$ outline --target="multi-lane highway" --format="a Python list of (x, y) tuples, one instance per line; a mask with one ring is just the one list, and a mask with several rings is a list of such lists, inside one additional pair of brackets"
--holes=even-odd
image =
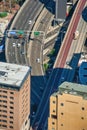
[(61, 78), (61, 75), (64, 69), (63, 70), (65, 63), (66, 65), (66, 61), (69, 51), (71, 44), (72, 46), (73, 37), (74, 39), (73, 35), (76, 30), (78, 22), (79, 22), (80, 17), (82, 13), (82, 11), (86, 2), (86, 0), (79, 0), (76, 8), (73, 15), (69, 26), (66, 34), (61, 47), (55, 62), (54, 67), (48, 82), (45, 90), (40, 104), (38, 110), (36, 114), (36, 116), (32, 124), (33, 128), (36, 123), (37, 125), (37, 130), (43, 129), (41, 127), (43, 126), (48, 116), (48, 108), (49, 104), (48, 106), (49, 97), (52, 92), (53, 91), (58, 88)]
[[(11, 29), (15, 28), (17, 30), (26, 30), (30, 31), (29, 30), (31, 31), (31, 29), (37, 17), (35, 16), (38, 16), (41, 11), (43, 7), (43, 4), (39, 1), (32, 0), (32, 1), (30, 0), (29, 1), (28, 0), (24, 6), (23, 6), (21, 11), (20, 12), (16, 17), (11, 27)], [(25, 39), (20, 39), (22, 40), (18, 39), (10, 38), (11, 39), (7, 39), (6, 44), (6, 56), (7, 62), (14, 63), (16, 63), (26, 65), (27, 63), (25, 55), (26, 53), (26, 48), (27, 44), (21, 44), (22, 42), (26, 42), (24, 43), (28, 42), (23, 40)], [(18, 49), (17, 45), (19, 42), (21, 45)], [(29, 22), (31, 19), (32, 23), (30, 25)], [(16, 43), (16, 45), (14, 48), (13, 43)], [(22, 52), (23, 49), (23, 54)]]
[[(11, 25), (11, 29), (21, 30), (25, 31), (23, 30), (31, 31), (32, 28), (35, 23), (36, 20), (38, 16), (42, 10), (44, 5), (38, 0), (37, 1), (33, 0), (31, 0), (33, 1), (29, 0), (25, 2), (23, 7), (22, 7), (21, 11), (19, 11), (13, 22), (12, 27)], [(29, 60), (27, 58), (27, 48), (29, 43), (28, 42), (28, 38), (26, 37), (27, 38), (16, 39), (12, 38), (8, 38), (6, 41), (6, 50), (5, 48), (6, 52), (5, 51), (6, 55), (7, 62), (20, 64), (25, 65), (29, 65), (29, 61), (28, 63)], [(33, 95), (32, 97), (32, 101), (37, 102), (39, 102), (40, 101), (40, 97), (39, 96), (35, 91), (33, 88), (32, 95)], [(30, 23), (31, 20), (31, 25)], [(19, 44), (20, 46), (17, 45)], [(34, 84), (34, 81), (33, 82)]]
[(87, 30), (86, 32), (87, 28), (87, 23), (83, 20), (82, 15), (79, 21), (79, 25), (78, 23), (77, 29), (79, 32), (79, 37), (75, 40), (73, 40), (70, 48), (69, 51), (66, 61), (66, 64), (64, 66), (64, 70), (61, 76), (66, 81), (73, 81), (76, 70), (78, 66), (79, 59), (81, 55), (83, 46), (84, 46), (84, 42), (86, 34)]
[[(31, 90), (32, 92), (34, 91), (39, 95), (37, 96), (42, 97), (42, 94), (44, 90), (46, 85), (46, 81), (44, 77), (43, 68), (42, 61), (43, 63), (43, 48), (44, 44), (45, 36), (51, 20), (53, 18), (53, 14), (50, 12), (45, 8), (44, 8), (40, 15), (40, 19), (39, 17), (38, 20), (35, 24), (35, 26), (32, 31), (35, 31), (36, 30), (40, 32), (41, 34), (38, 36), (32, 36), (31, 34), (31, 37), (33, 37), (33, 42), (32, 40), (29, 44), (31, 52), (30, 50), (30, 62), (29, 60), (31, 67), (32, 65), (32, 71), (31, 73), (32, 75), (31, 80), (32, 78), (31, 82), (31, 86), (32, 86)], [(34, 98), (34, 95), (31, 95), (31, 99)], [(36, 103), (35, 101), (36, 104), (39, 103), (39, 99)], [(43, 19), (43, 23), (41, 22)], [(39, 59), (39, 61), (36, 60)]]
[[(6, 41), (6, 56), (7, 62), (20, 64), (24, 65), (28, 65), (32, 66), (32, 73), (33, 77), (31, 77), (32, 87), (31, 93), (32, 92), (31, 96), (31, 100), (36, 104), (38, 104), (39, 103), (42, 96), (42, 92), (44, 88), (45, 84), (44, 83), (43, 73), (42, 64), (42, 57), (43, 45), (42, 45), (44, 41), (44, 36), (45, 36), (50, 22), (53, 17), (53, 16), (52, 12), (47, 9), (44, 8), (45, 11), (42, 16), (41, 16), (41, 12), (43, 8), (44, 5), (38, 0), (37, 1), (33, 0), (30, 0), (26, 2), (26, 3), (22, 8), (22, 9), (18, 14), (14, 20), (13, 25), (12, 23), (11, 29), (22, 30), (34, 31), (32, 26), (37, 24), (37, 31), (42, 31), (43, 33), (44, 34), (34, 40), (33, 41), (31, 46), (31, 43), (25, 44), (28, 42), (28, 38), (19, 38), (21, 39), (8, 38)], [(38, 15), (38, 20), (40, 16), (41, 17), (40, 21), (40, 23), (38, 22), (37, 17)], [(46, 6), (46, 7), (49, 6), (50, 8), (50, 3), (51, 5), (50, 1)], [(38, 63), (37, 59), (39, 58), (40, 59), (40, 63)], [(30, 48), (28, 52), (28, 47)], [(30, 23), (31, 20), (31, 25)], [(29, 58), (28, 56), (29, 54)]]

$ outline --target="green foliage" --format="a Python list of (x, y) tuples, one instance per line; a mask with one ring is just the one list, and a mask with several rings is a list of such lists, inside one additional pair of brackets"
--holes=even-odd
[(2, 18), (7, 16), (7, 12), (0, 12), (0, 17)]
[(55, 53), (55, 49), (52, 49), (50, 53), (50, 55), (54, 55)]
[(44, 71), (46, 72), (49, 67), (49, 64), (45, 63), (43, 66)]

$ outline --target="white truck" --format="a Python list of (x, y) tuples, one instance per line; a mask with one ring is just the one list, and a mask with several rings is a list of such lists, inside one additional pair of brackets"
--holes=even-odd
[(74, 32), (73, 37), (74, 35), (74, 40), (76, 40), (79, 36), (79, 31), (78, 30)]

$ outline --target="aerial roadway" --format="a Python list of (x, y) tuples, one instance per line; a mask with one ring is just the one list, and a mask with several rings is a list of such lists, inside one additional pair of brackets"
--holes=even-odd
[[(78, 39), (73, 40), (70, 48), (69, 51), (66, 61), (66, 64), (64, 65), (64, 69), (61, 75), (61, 79), (60, 83), (64, 81), (62, 80), (66, 81), (70, 81), (73, 82), (71, 81), (75, 82), (75, 80), (78, 84), (78, 78), (75, 74), (78, 70), (78, 66), (79, 60), (83, 53), (83, 50), (86, 37), (87, 27), (87, 22), (85, 21), (84, 20), (82, 16), (81, 16), (76, 30), (78, 30), (79, 34), (77, 38)], [(74, 78), (75, 77), (77, 78)]]
[[(37, 0), (38, 1), (32, 0), (28, 0), (30, 1), (25, 1), (25, 2), (20, 12), (20, 9), (17, 15), (14, 20), (10, 29), (14, 31), (17, 30), (18, 30), (23, 33), (24, 33), (27, 31), (34, 32), (35, 30), (44, 32), (42, 33), (44, 34), (40, 36), (40, 39), (36, 40), (37, 39), (33, 40), (32, 44), (32, 46), (30, 42), (28, 42), (28, 37), (20, 38), (8, 38), (6, 41), (6, 56), (7, 62), (20, 64), (24, 65), (28, 65), (32, 66), (32, 77), (31, 81), (32, 83), (32, 87), (31, 92), (32, 92), (31, 96), (31, 100), (36, 104), (38, 104), (39, 103), (42, 96), (43, 90), (44, 90), (44, 86), (46, 86), (44, 83), (45, 80), (44, 79), (42, 65), (42, 50), (43, 52), (42, 44), (44, 39), (45, 31), (46, 33), (50, 22), (53, 17), (52, 10), (47, 9), (47, 7), (51, 8), (50, 6), (52, 2), (50, 4), (50, 2), (46, 4), (46, 7), (44, 7), (44, 5), (41, 1)], [(42, 17), (40, 24), (37, 19), (39, 19), (40, 18), (38, 17)], [(38, 28), (34, 30), (33, 29), (36, 24)], [(42, 14), (44, 15), (41, 16), (41, 12), (43, 12), (43, 10), (47, 10)], [(29, 50), (28, 52), (28, 48), (30, 48)], [(47, 1), (49, 0), (45, 0)], [(8, 31), (9, 33), (9, 30)], [(27, 36), (27, 33), (26, 34)]]
[(69, 52), (70, 47), (72, 44), (73, 38), (74, 40), (73, 34), (75, 33), (80, 17), (82, 13), (82, 11), (86, 3), (86, 0), (79, 0), (77, 4), (77, 6), (75, 10), (70, 23), (67, 31), (62, 44), (60, 50), (58, 54), (54, 65), (53, 70), (51, 74), (48, 82), (46, 86), (46, 88), (43, 95), (42, 99), (39, 106), (34, 120), (32, 124), (33, 128), (36, 127), (35, 125), (37, 124), (37, 130), (41, 130), (44, 128), (45, 120), (46, 122), (48, 117), (49, 111), (48, 107), (49, 105), (49, 98), (52, 93), (56, 88), (57, 91), (61, 79), (61, 75), (63, 71), (64, 65), (65, 67), (67, 57)]
[[(37, 17), (41, 11), (43, 7), (43, 5), (40, 1), (36, 0), (38, 1), (32, 0), (27, 0), (21, 8), (22, 8), (20, 12), (20, 9), (19, 11), (13, 22), (13, 23), (10, 29), (13, 30), (13, 29), (16, 30), (31, 31), (31, 27), (32, 28)], [(13, 38), (8, 38), (6, 42), (6, 50), (5, 48), (6, 52), (5, 51), (6, 55), (6, 58), (7, 62), (20, 64), (25, 65), (27, 64), (27, 62), (25, 57), (27, 45), (28, 44), (24, 44), (28, 42), (27, 39), (29, 38), (17, 38), (19, 39)]]
[[(44, 78), (43, 65), (43, 50), (44, 42), (47, 30), (48, 30), (50, 24), (53, 17), (53, 15), (49, 10), (44, 7), (43, 11), (41, 12), (39, 17), (38, 18), (38, 19), (35, 24), (33, 30), (32, 28), (33, 33), (36, 29), (40, 34), (38, 36), (32, 35), (31, 34), (31, 39), (34, 39), (30, 41), (29, 46), (30, 46), (29, 49), (31, 50), (28, 50), (29, 54), (28, 54), (30, 58), (29, 59), (30, 66), (32, 67), (32, 71), (31, 73), (32, 75), (31, 80), (32, 78), (31, 82), (31, 86), (32, 86), (31, 90), (32, 92), (35, 91), (38, 95), (40, 97), (37, 103), (36, 101), (35, 103), (38, 104), (41, 98), (46, 85), (46, 79)], [(34, 95), (31, 95), (31, 98), (35, 98)]]
[[(33, 27), (38, 16), (42, 10), (44, 5), (43, 3), (38, 0), (37, 1), (33, 0), (26, 0), (23, 6), (24, 7), (20, 7), (23, 9), (20, 9), (17, 15), (14, 20), (10, 29), (11, 30), (15, 30), (13, 31), (18, 30), (27, 31), (31, 31), (32, 27)], [(14, 38), (7, 38), (6, 43), (5, 49), (6, 57), (7, 62), (19, 64), (25, 65), (29, 65), (29, 63), (26, 56), (28, 46), (29, 42), (28, 41), (28, 37), (22, 38), (16, 38), (12, 37)], [(40, 100), (40, 98), (34, 90), (33, 88), (32, 94), (34, 95), (34, 98), (32, 99), (35, 103), (36, 101), (39, 102)]]

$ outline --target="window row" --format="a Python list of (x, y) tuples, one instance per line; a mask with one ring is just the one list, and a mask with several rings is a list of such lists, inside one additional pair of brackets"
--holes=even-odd
[[(7, 125), (4, 125), (0, 124), (0, 128), (1, 127), (7, 128)], [(13, 126), (10, 126), (8, 127), (13, 129)]]
[[(0, 105), (0, 107), (7, 108), (7, 106), (5, 105)], [(14, 107), (10, 106), (10, 109), (14, 109)]]
[[(0, 92), (7, 93), (8, 93), (8, 91), (2, 90), (0, 90)], [(14, 94), (14, 92), (10, 92), (10, 94)]]
[[(7, 100), (0, 100), (0, 102), (7, 103)], [(10, 104), (14, 104), (14, 102), (10, 101)]]
[[(0, 122), (4, 122), (7, 123), (7, 120), (1, 120), (0, 118)], [(9, 121), (9, 123), (13, 124), (13, 121)]]
[[(8, 113), (7, 112), (6, 110), (1, 110), (0, 108), (0, 112)], [(14, 114), (14, 112), (10, 111), (10, 114)]]
[[(8, 98), (8, 97), (4, 95), (0, 95), (1, 98)], [(14, 99), (14, 97), (10, 97), (10, 99)]]
[[(64, 103), (60, 103), (61, 106), (64, 106)], [(85, 110), (85, 107), (80, 108), (83, 110)]]
[[(4, 117), (7, 118), (7, 115), (0, 115), (0, 117)], [(13, 119), (13, 116), (8, 117), (11, 119)]]

